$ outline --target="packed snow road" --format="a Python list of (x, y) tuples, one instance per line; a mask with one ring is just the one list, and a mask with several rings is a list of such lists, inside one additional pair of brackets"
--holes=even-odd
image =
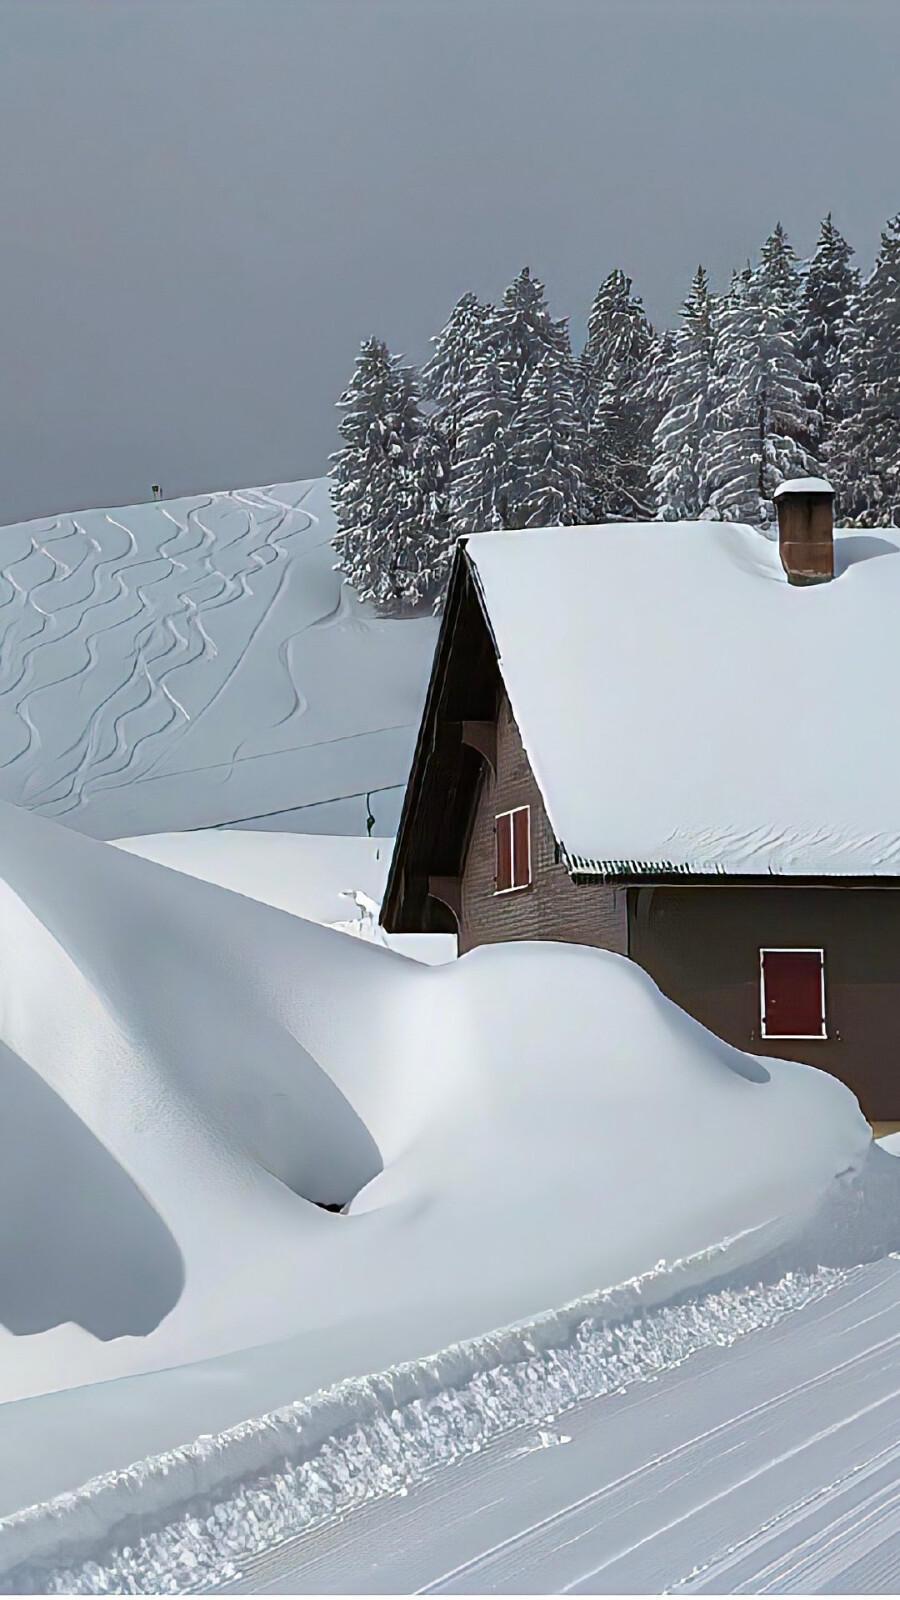
[(842, 1286), (770, 1327), (744, 1337), (728, 1348), (707, 1348), (654, 1380), (588, 1402), (559, 1416), (549, 1428), (511, 1432), (480, 1453), (440, 1471), (402, 1497), (385, 1498), (247, 1562), (226, 1588), (231, 1592), (325, 1593), (484, 1592), (835, 1592), (896, 1593), (900, 1576), (900, 1259), (894, 1257), (854, 1272)]

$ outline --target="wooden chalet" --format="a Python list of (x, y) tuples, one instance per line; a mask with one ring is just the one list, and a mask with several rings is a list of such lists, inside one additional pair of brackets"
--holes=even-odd
[(900, 1120), (900, 565), (900, 532), (833, 534), (830, 487), (819, 479), (783, 485), (778, 497), (779, 537), (734, 524), (635, 524), (476, 534), (457, 550), (382, 913), (388, 932), (455, 931), (461, 954), (480, 944), (515, 939), (561, 940), (598, 946), (639, 961), (669, 998), (742, 1050), (803, 1060), (836, 1074), (854, 1090), (870, 1119)]

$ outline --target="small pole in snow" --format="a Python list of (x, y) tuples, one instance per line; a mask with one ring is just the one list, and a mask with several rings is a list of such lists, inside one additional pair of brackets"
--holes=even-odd
[(161, 490), (161, 486), (157, 484), (153, 484), (151, 487), (152, 497), (153, 501), (160, 501), (162, 497)]

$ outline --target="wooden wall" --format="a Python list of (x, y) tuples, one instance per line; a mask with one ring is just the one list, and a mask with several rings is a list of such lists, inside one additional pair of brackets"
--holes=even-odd
[[(900, 1120), (900, 890), (889, 888), (742, 886), (630, 888), (629, 892), (629, 954), (651, 974), (663, 992), (725, 1040), (748, 1052), (805, 1061), (832, 1073), (852, 1088), (870, 1120)], [(825, 948), (827, 1040), (776, 1041), (760, 1037), (759, 949), (768, 947)]]
[[(627, 891), (613, 886), (573, 884), (564, 866), (557, 862), (555, 840), (508, 701), (502, 700), (498, 719), (496, 779), (486, 767), (480, 785), (461, 883), (460, 953), (481, 944), (521, 939), (545, 939), (588, 944), (627, 954)], [(495, 865), (494, 819), (499, 813), (527, 803), (531, 808), (532, 885), (500, 896), (494, 893)]]

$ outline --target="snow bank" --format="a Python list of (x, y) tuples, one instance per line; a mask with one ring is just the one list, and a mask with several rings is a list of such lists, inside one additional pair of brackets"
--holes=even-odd
[(328, 480), (322, 479), (39, 519), (0, 529), (0, 623), (4, 644), (0, 692), (0, 796), (103, 838), (252, 819), (259, 829), (274, 812), (279, 828), (364, 834), (368, 795), (381, 833), (396, 827), (438, 625), (428, 616), (396, 620), (375, 615), (336, 574)]
[[(406, 1358), (503, 1326), (728, 1242), (728, 1261), (756, 1258), (815, 1207), (837, 1174), (859, 1166), (871, 1135), (849, 1090), (806, 1066), (742, 1057), (671, 1005), (631, 962), (590, 948), (532, 944), (480, 949), (447, 966), (427, 967), (76, 834), (18, 809), (0, 810), (0, 1041), (17, 1059), (31, 1140), (47, 1203), (19, 1214), (21, 1168), (0, 1166), (0, 1217), (15, 1218), (15, 1250), (32, 1268), (13, 1277), (0, 1321), (33, 1333), (0, 1332), (0, 1400), (163, 1368), (304, 1335), (309, 1393), (338, 1336), (349, 1373), (366, 1371), (373, 1338)], [(96, 1228), (72, 1224), (71, 1260), (91, 1265), (97, 1305), (87, 1308), (66, 1290), (58, 1254), (42, 1260), (47, 1215), (62, 1215), (75, 1188), (95, 1197)], [(108, 1197), (129, 1195), (134, 1271), (107, 1297), (123, 1245)], [(65, 1124), (66, 1162), (54, 1159), (53, 1118)], [(313, 1201), (352, 1205), (347, 1217), (322, 1211)]]
[(394, 844), (393, 838), (311, 835), (215, 829), (116, 840), (118, 846), (140, 856), (294, 914), (381, 944), (429, 964), (456, 957), (455, 935), (389, 935), (380, 927), (378, 918)]
[(705, 1347), (730, 1345), (744, 1334), (777, 1324), (784, 1315), (826, 1295), (853, 1273), (826, 1267), (738, 1287), (719, 1288), (686, 1302), (654, 1307), (652, 1280), (631, 1286), (634, 1303), (647, 1293), (652, 1305), (622, 1319), (623, 1297), (597, 1297), (521, 1328), (473, 1340), (423, 1362), (407, 1364), (369, 1378), (349, 1380), (325, 1393), (90, 1482), (78, 1490), (0, 1521), (0, 1583), (7, 1592), (79, 1593), (168, 1593), (214, 1587), (235, 1575), (236, 1564), (365, 1503), (407, 1490), (436, 1469), (475, 1453), (512, 1428), (551, 1422), (575, 1404), (657, 1377)]

